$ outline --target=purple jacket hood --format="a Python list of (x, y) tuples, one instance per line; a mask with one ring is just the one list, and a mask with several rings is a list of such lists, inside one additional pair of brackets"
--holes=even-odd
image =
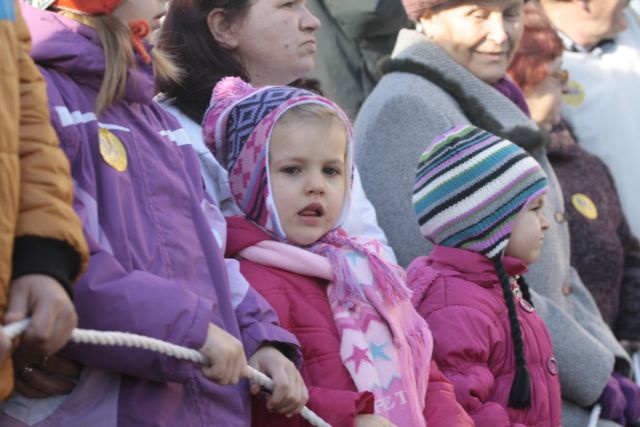
[[(105, 67), (105, 56), (96, 30), (72, 19), (53, 12), (40, 10), (23, 3), (22, 7), (25, 18), (29, 23), (33, 44), (31, 55), (35, 62), (44, 67), (57, 69), (67, 74), (77, 83), (99, 90), (104, 77)], [(144, 63), (136, 53), (137, 67), (128, 71), (125, 92), (125, 100), (147, 104), (151, 103), (155, 90), (152, 65)], [(146, 45), (149, 50), (152, 46)]]

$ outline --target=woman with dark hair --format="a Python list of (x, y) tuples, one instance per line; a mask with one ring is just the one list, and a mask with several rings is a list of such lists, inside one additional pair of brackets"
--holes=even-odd
[(271, 0), (209, 0), (196, 2), (189, 0), (172, 0), (160, 34), (159, 46), (171, 55), (185, 70), (181, 82), (167, 82), (160, 84), (159, 89), (173, 105), (193, 120), (199, 123), (210, 101), (212, 89), (218, 81), (227, 76), (238, 76), (256, 86), (273, 85), (287, 85), (307, 75), (314, 67), (315, 41), (314, 32), (320, 28), (320, 22), (312, 15), (301, 1), (286, 2)]
[[(292, 85), (308, 87), (309, 81), (304, 78), (313, 70), (316, 45), (314, 33), (320, 28), (320, 21), (311, 14), (302, 0), (208, 0), (195, 2), (191, 0), (172, 0), (159, 37), (159, 46), (183, 68), (184, 74), (180, 82), (158, 82), (165, 107), (176, 116), (189, 135), (191, 143), (198, 153), (207, 191), (219, 204), (226, 216), (241, 214), (229, 192), (227, 172), (219, 165), (202, 139), (200, 123), (210, 100), (213, 87), (225, 76), (237, 76), (257, 87), (271, 85)], [(395, 257), (392, 250), (386, 247), (387, 238), (377, 224), (375, 211), (364, 192), (357, 169), (354, 174), (352, 207), (343, 228), (353, 235), (365, 235), (381, 241), (394, 261)]]
[[(566, 89), (568, 74), (562, 67), (563, 43), (539, 7), (529, 6), (526, 10), (524, 35), (519, 49), (509, 69), (509, 74), (522, 88), (533, 118), (541, 127), (551, 131), (551, 143), (548, 149), (548, 157), (563, 188), (564, 201), (571, 238), (571, 260), (585, 284), (592, 294), (604, 319), (627, 348), (637, 348), (640, 337), (640, 245), (629, 229), (614, 182), (608, 168), (600, 158), (589, 153), (578, 144), (571, 129), (561, 116), (562, 94)], [(638, 387), (619, 373), (613, 373), (627, 399), (626, 411), (616, 417), (620, 421), (634, 422), (638, 417)]]
[[(385, 75), (364, 104), (356, 122), (356, 158), (366, 190), (377, 211), (380, 224), (389, 237), (401, 265), (407, 265), (415, 258), (430, 252), (432, 246), (422, 237), (412, 206), (412, 191), (420, 156), (429, 144), (457, 126), (471, 124), (501, 138), (510, 140), (530, 152), (543, 167), (548, 177), (549, 191), (543, 213), (554, 222), (546, 234), (540, 260), (532, 266), (527, 276), (536, 310), (546, 323), (551, 334), (556, 359), (536, 361), (526, 346), (513, 363), (515, 368), (536, 363), (545, 363), (547, 369), (560, 374), (563, 398), (563, 425), (583, 427), (588, 424), (589, 413), (587, 409), (607, 393), (616, 359), (624, 371), (629, 369), (629, 358), (599, 314), (596, 305), (570, 264), (569, 235), (559, 183), (548, 161), (544, 147), (545, 136), (527, 114), (523, 96), (515, 84), (505, 76), (522, 34), (524, 0), (403, 0), (408, 15), (417, 25), (416, 30), (401, 30), (391, 60), (384, 65)], [(512, 322), (512, 340), (516, 348), (522, 347), (519, 322)], [(439, 348), (447, 350), (446, 341), (435, 337), (434, 347), (437, 363)], [(505, 287), (505, 299), (511, 299), (511, 291)], [(445, 372), (456, 367), (440, 366)]]

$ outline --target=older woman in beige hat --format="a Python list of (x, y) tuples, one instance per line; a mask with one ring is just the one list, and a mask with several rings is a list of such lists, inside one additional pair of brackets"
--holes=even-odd
[[(408, 265), (414, 258), (428, 253), (432, 247), (421, 235), (411, 204), (411, 192), (420, 156), (429, 143), (455, 126), (472, 124), (500, 137), (508, 139), (528, 150), (540, 163), (548, 175), (550, 188), (544, 213), (554, 221), (546, 236), (540, 260), (525, 277), (532, 288), (534, 305), (550, 330), (556, 357), (546, 361), (549, 371), (560, 375), (563, 397), (563, 426), (585, 427), (588, 423), (588, 408), (609, 392), (614, 365), (623, 372), (628, 372), (629, 362), (627, 355), (603, 320), (591, 296), (570, 264), (569, 232), (565, 218), (562, 195), (557, 179), (547, 159), (545, 149), (546, 136), (531, 119), (521, 92), (505, 75), (523, 32), (523, 0), (403, 0), (407, 13), (416, 24), (416, 30), (401, 30), (390, 61), (382, 65), (385, 75), (363, 106), (356, 122), (356, 158), (365, 191), (376, 208), (378, 219), (402, 265)], [(618, 424), (602, 421), (601, 426)]]

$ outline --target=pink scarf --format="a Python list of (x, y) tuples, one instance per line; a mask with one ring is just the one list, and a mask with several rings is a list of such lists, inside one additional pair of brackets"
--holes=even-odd
[[(260, 264), (330, 281), (327, 292), (341, 342), (340, 356), (358, 390), (372, 392), (375, 397), (375, 413), (385, 417), (399, 426), (425, 426), (424, 409), (432, 347), (432, 337), (427, 325), (411, 305), (408, 292), (396, 292), (388, 282), (389, 286), (379, 286), (370, 265), (375, 257), (377, 263), (383, 263), (381, 246), (375, 241), (364, 242), (358, 239), (348, 238), (340, 230), (329, 234), (343, 243), (348, 240), (353, 249), (337, 248), (324, 243), (314, 246), (313, 251), (328, 253), (328, 257), (285, 243), (274, 241), (263, 241), (240, 252), (241, 257)], [(339, 259), (346, 260), (346, 274), (337, 273), (335, 261)], [(353, 280), (336, 280), (336, 276), (353, 276)], [(397, 278), (404, 279), (404, 272), (397, 266)], [(358, 283), (358, 289), (353, 289), (351, 283)], [(333, 251), (345, 252), (341, 257)]]

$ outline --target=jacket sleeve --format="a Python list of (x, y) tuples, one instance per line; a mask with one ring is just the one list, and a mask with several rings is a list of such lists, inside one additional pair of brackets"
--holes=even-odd
[[(314, 387), (310, 387), (307, 407), (328, 423), (334, 427), (353, 427), (355, 423), (355, 416), (362, 414), (374, 414), (374, 396), (369, 392), (360, 392)], [(289, 419), (282, 415), (270, 413), (266, 409), (264, 401), (254, 402), (262, 398), (254, 398), (252, 418), (252, 427), (261, 427), (276, 426), (283, 427), (305, 427), (309, 425), (301, 416), (295, 416)]]
[[(254, 289), (250, 285), (240, 271), (240, 265), (237, 260), (230, 258), (225, 258), (225, 264), (231, 296), (231, 302), (239, 327), (245, 353), (247, 358), (251, 357), (262, 345), (269, 344), (273, 345), (300, 367), (301, 355), (298, 342), (294, 335), (279, 326), (277, 314), (265, 299)], [(211, 192), (210, 188), (206, 187), (208, 192), (204, 194), (203, 212), (207, 218), (209, 225), (222, 253), (227, 250), (227, 221), (218, 207), (215, 193)], [(204, 167), (200, 157), (200, 167)]]
[[(158, 339), (197, 350), (204, 344), (210, 322), (225, 328), (214, 310), (215, 302), (191, 292), (182, 284), (140, 270), (126, 271), (110, 252), (98, 243), (98, 239), (86, 229), (91, 257), (87, 271), (74, 287), (74, 300), (78, 314), (80, 327), (87, 329), (128, 332)], [(158, 382), (185, 382), (198, 366), (192, 362), (184, 361), (152, 351), (114, 346), (101, 346), (77, 344), (70, 344), (66, 349), (67, 354), (84, 365), (113, 371)], [(89, 224), (84, 204), (76, 197), (76, 208), (84, 224)]]
[(456, 400), (456, 398), (453, 384), (449, 381), (439, 369), (435, 361), (433, 359), (430, 364), (429, 379), (424, 415), (428, 425), (441, 426), (471, 427), (475, 424), (470, 417)]
[(399, 29), (407, 25), (409, 21), (403, 6), (401, 2), (396, 0), (352, 0), (348, 1), (340, 0), (317, 0), (326, 10), (328, 14), (332, 16), (346, 34), (353, 38), (359, 38), (383, 36), (397, 33)]
[(618, 235), (623, 246), (624, 250), (624, 268), (622, 286), (620, 297), (620, 306), (615, 327), (616, 334), (619, 339), (623, 339), (636, 341), (640, 341), (640, 244), (637, 239), (632, 233), (625, 217), (623, 219), (618, 229)]
[(239, 262), (234, 259), (225, 259), (232, 296), (232, 303), (234, 307), (240, 330), (245, 353), (247, 358), (251, 357), (261, 346), (268, 344), (276, 347), (300, 368), (302, 359), (298, 341), (293, 334), (279, 326), (277, 314), (265, 299), (254, 289), (248, 283), (240, 271)]
[(72, 198), (73, 190), (68, 161), (60, 147), (55, 133), (50, 124), (45, 82), (29, 55), (30, 45), (30, 36), (26, 25), (20, 14), (20, 7), (16, 4), (15, 8), (18, 15), (17, 32), (21, 46), (19, 55), (20, 103), (19, 149), (20, 163), (20, 196), (13, 261), (13, 277), (33, 273), (48, 274), (65, 286), (77, 278), (86, 266), (89, 257), (80, 222), (72, 208)]
[[(426, 301), (422, 301), (417, 311), (427, 320), (434, 338), (434, 359), (443, 373), (453, 384), (457, 400), (470, 415), (476, 426), (483, 427), (511, 425), (506, 409), (497, 403), (488, 400), (496, 379), (488, 366), (488, 362), (495, 345), (499, 345), (501, 338), (498, 331), (502, 328), (497, 323), (498, 319), (493, 319), (476, 309), (469, 307), (455, 306), (445, 307), (429, 312), (426, 307)], [(459, 320), (464, 318), (464, 324)]]

